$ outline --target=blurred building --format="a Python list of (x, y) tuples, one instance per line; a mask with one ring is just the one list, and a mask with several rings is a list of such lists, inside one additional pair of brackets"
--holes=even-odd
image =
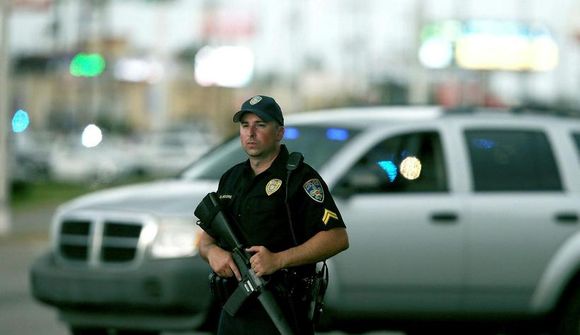
[[(122, 130), (158, 130), (180, 123), (213, 120), (221, 133), (231, 132), (230, 116), (244, 98), (257, 92), (275, 95), (288, 112), (296, 112), (308, 109), (346, 105), (400, 104), (431, 104), (459, 105), (466, 104), (506, 105), (528, 103), (577, 105), (580, 101), (576, 92), (580, 85), (580, 7), (575, 0), (542, 1), (506, 0), (475, 1), (459, 0), (372, 1), (340, 0), (333, 1), (313, 0), (294, 1), (234, 0), (13, 0), (13, 8), (10, 23), (13, 72), (13, 109), (25, 108), (31, 114), (31, 127), (73, 130), (95, 121)], [(447, 20), (469, 21), (475, 19), (491, 19), (546, 26), (558, 47), (557, 67), (545, 71), (478, 69), (463, 68), (455, 62), (445, 67), (426, 67), (419, 58), (424, 27)], [(106, 62), (103, 71), (93, 76), (71, 74), (71, 63), (79, 53), (102, 56)]]

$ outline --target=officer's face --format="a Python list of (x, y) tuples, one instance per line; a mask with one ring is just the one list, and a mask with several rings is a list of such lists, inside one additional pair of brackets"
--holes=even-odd
[(256, 114), (250, 113), (245, 113), (242, 117), (240, 123), (240, 138), (242, 147), (249, 156), (257, 158), (264, 157), (264, 158), (276, 152), (277, 144), (282, 140), (284, 132), (284, 128), (274, 121), (266, 122), (259, 118)]

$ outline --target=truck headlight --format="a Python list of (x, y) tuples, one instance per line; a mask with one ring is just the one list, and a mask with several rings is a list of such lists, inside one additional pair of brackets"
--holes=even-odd
[(151, 249), (151, 255), (155, 258), (171, 258), (193, 256), (197, 253), (199, 239), (201, 235), (201, 229), (193, 223), (191, 219), (162, 219), (159, 223)]

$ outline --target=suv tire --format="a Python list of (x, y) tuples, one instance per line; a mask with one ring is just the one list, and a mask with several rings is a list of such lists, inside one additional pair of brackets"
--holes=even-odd
[(558, 321), (556, 335), (580, 335), (580, 288), (575, 288), (570, 296), (567, 300), (559, 317)]
[(70, 331), (71, 335), (108, 335), (108, 333), (107, 329), (103, 328), (97, 328), (77, 327), (70, 327)]

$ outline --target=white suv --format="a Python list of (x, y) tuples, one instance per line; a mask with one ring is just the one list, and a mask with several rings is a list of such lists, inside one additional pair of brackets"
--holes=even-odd
[[(329, 261), (331, 277), (322, 325), (329, 329), (360, 331), (376, 329), (401, 329), (443, 321), (470, 321), (548, 326), (559, 334), (580, 334), (580, 120), (555, 116), (544, 116), (501, 110), (446, 111), (437, 107), (385, 107), (332, 110), (288, 115), (285, 142), (291, 151), (300, 151), (327, 181), (346, 223), (351, 247)], [(54, 217), (54, 248), (33, 265), (31, 273), (34, 297), (59, 309), (61, 317), (77, 335), (109, 329), (155, 332), (192, 329), (214, 324), (215, 310), (207, 287), (208, 268), (197, 254), (194, 245), (200, 231), (194, 224), (193, 210), (205, 194), (215, 190), (222, 171), (244, 158), (237, 139), (232, 139), (200, 159), (177, 179), (98, 192), (63, 205)]]

